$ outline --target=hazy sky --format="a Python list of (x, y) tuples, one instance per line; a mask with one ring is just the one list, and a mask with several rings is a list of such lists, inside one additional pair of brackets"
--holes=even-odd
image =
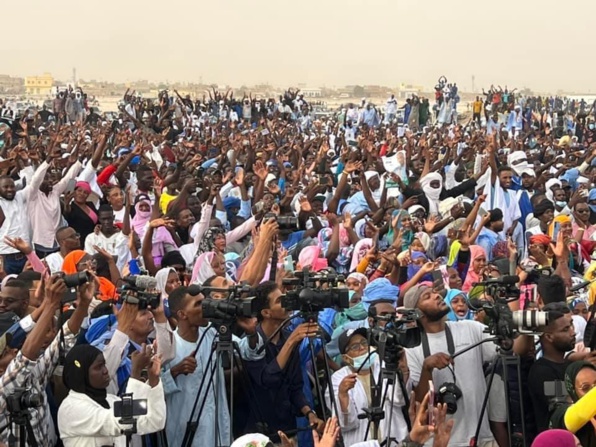
[(289, 86), (304, 83), (310, 86), (341, 86), (347, 84), (379, 84), (396, 86), (403, 82), (432, 86), (441, 73), (469, 90), (473, 74), (477, 89), (490, 83), (541, 90), (594, 91), (593, 20), (596, 15), (596, 3), (592, 0), (573, 0), (571, 10), (566, 10), (565, 3), (553, 0), (304, 0), (300, 1), (278, 0), (105, 0), (98, 2), (79, 0), (2, 1), (2, 34), (6, 38), (0, 49), (0, 73), (24, 76), (50, 71), (57, 78), (68, 79), (76, 66), (79, 78), (121, 81), (141, 79), (215, 82), (234, 85), (268, 82), (278, 86)]

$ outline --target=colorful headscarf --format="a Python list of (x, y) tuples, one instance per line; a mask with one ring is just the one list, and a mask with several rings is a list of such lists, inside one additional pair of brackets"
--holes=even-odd
[(224, 230), (219, 227), (210, 227), (205, 233), (200, 241), (199, 246), (197, 252), (197, 257), (204, 253), (214, 251), (215, 247), (215, 240), (217, 235), (224, 234), (225, 236)]
[[(421, 270), (421, 266), (417, 265), (412, 262), (412, 263), (408, 265), (407, 270), (407, 279), (410, 280)], [(416, 251), (411, 251), (411, 260), (413, 261), (417, 260), (422, 259), (426, 262), (428, 262), (428, 257), (424, 253)], [(432, 281), (432, 274), (426, 273), (419, 281)]]
[[(132, 228), (142, 241), (143, 238), (146, 231), (146, 224), (150, 221), (152, 213), (152, 206), (150, 201), (144, 200), (140, 200), (135, 206), (135, 216), (132, 218), (131, 223)], [(149, 207), (149, 211), (141, 211), (140, 208), (141, 204), (147, 204)]]
[(568, 215), (559, 214), (559, 215), (555, 217), (549, 226), (549, 235), (552, 239), (554, 234), (555, 224), (558, 223), (560, 227), (563, 223), (571, 223), (571, 219)]
[(418, 239), (422, 245), (425, 251), (425, 252), (429, 249), (431, 241), (430, 237), (427, 233), (421, 232), (417, 232), (416, 234), (415, 232), (413, 239)]
[(84, 250), (75, 250), (66, 255), (63, 261), (62, 270), (65, 274), (74, 274), (78, 272), (77, 265), (87, 254)]

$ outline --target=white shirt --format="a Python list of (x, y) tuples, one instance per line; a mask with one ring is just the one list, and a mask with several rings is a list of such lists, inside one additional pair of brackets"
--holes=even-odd
[(131, 258), (131, 254), (128, 245), (128, 238), (121, 232), (117, 232), (107, 238), (101, 231), (98, 235), (94, 233), (88, 235), (85, 241), (85, 251), (90, 254), (95, 254), (96, 252), (93, 247), (94, 245), (105, 250), (113, 256), (117, 256), (116, 264), (121, 272)]
[[(464, 395), (457, 402), (458, 410), (452, 417), (455, 423), (448, 446), (467, 447), (471, 439), (474, 435), (484, 396), (487, 388), (483, 372), (483, 362), (492, 360), (496, 354), (496, 346), (491, 343), (485, 343), (455, 358), (454, 368), (456, 383)], [(458, 322), (447, 322), (453, 338), (455, 352), (480, 341), (489, 336), (483, 332), (485, 326), (478, 322), (465, 320)], [(422, 344), (414, 348), (406, 350), (407, 360), (410, 371), (410, 380), (416, 386), (420, 380), (424, 358), (423, 348)], [(428, 333), (427, 336), (431, 355), (439, 352), (448, 353), (446, 334), (444, 331), (439, 333)], [(437, 391), (444, 382), (453, 382), (453, 376), (449, 367), (441, 370), (435, 369), (432, 374), (434, 387)], [(479, 443), (485, 442), (493, 439), (488, 423), (488, 419), (485, 412), (480, 432)], [(428, 445), (432, 445), (432, 439)]]
[(53, 274), (62, 271), (62, 267), (64, 258), (62, 256), (60, 252), (55, 252), (45, 257), (44, 260), (50, 270), (50, 273)]
[[(71, 391), (58, 409), (58, 424), (61, 437), (65, 447), (96, 447), (110, 445), (117, 447), (124, 447), (126, 443), (125, 436), (121, 434), (123, 430), (131, 426), (119, 424), (119, 418), (115, 417), (113, 412), (114, 402), (120, 401), (120, 398), (109, 393), (106, 398), (110, 408), (105, 408), (84, 394)], [(152, 388), (147, 384), (131, 378), (127, 383), (126, 392), (134, 394), (134, 399), (147, 399), (147, 415), (137, 417), (137, 429), (139, 435), (153, 433), (163, 429), (166, 421), (166, 409), (163, 386), (161, 380), (157, 386)]]
[(0, 206), (5, 216), (4, 222), (0, 228), (0, 254), (7, 254), (18, 253), (18, 251), (9, 246), (3, 241), (6, 236), (13, 238), (19, 237), (30, 244), (30, 228), (26, 204), (30, 190), (29, 186), (23, 190), (17, 191), (14, 200), (8, 200), (0, 197)]

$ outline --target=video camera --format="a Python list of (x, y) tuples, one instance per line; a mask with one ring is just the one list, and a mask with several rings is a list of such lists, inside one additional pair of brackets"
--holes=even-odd
[(513, 311), (509, 308), (509, 303), (518, 299), (520, 295), (520, 290), (514, 285), (519, 282), (519, 276), (504, 276), (500, 278), (493, 278), (483, 282), (476, 283), (475, 285), (484, 286), (486, 294), (493, 298), (493, 301), (474, 299), (468, 301), (469, 306), (475, 310), (483, 309), (489, 319), (488, 329), (487, 332), (502, 339), (513, 339), (519, 334), (533, 334), (537, 333), (539, 328), (548, 324), (548, 312), (523, 310)]
[(273, 213), (268, 213), (263, 216), (263, 221), (266, 221), (270, 219), (274, 219), (278, 225), (280, 231), (289, 231), (293, 232), (298, 230), (299, 224), (298, 218), (294, 216), (279, 216)]
[(154, 309), (158, 308), (160, 304), (161, 294), (158, 292), (152, 292), (146, 291), (154, 289), (157, 287), (157, 280), (153, 277), (145, 275), (130, 275), (121, 279), (125, 282), (121, 289), (121, 301), (138, 306), (139, 310), (144, 310), (150, 307)]
[(311, 272), (307, 267), (303, 270), (294, 272), (295, 278), (284, 279), (282, 283), (286, 286), (297, 286), (298, 289), (287, 291), (285, 296), (282, 297), (281, 306), (287, 310), (293, 310), (312, 315), (324, 309), (333, 307), (341, 309), (345, 309), (349, 307), (349, 290), (344, 287), (338, 287), (339, 283), (343, 283), (345, 279), (342, 275), (338, 275), (334, 272), (326, 271), (315, 273)]
[[(231, 323), (238, 317), (254, 317), (258, 311), (255, 306), (254, 301), (254, 290), (246, 284), (238, 284), (226, 289), (193, 285), (189, 286), (188, 291), (189, 294), (195, 296), (201, 293), (207, 297), (202, 301), (202, 307), (203, 317), (212, 321), (225, 324)], [(226, 299), (214, 299), (209, 297), (212, 292), (220, 293), (224, 293), (228, 295)]]
[(16, 414), (26, 411), (31, 408), (35, 408), (41, 406), (42, 402), (41, 395), (36, 391), (32, 389), (28, 389), (21, 387), (15, 387), (10, 394), (6, 395), (6, 405), (9, 413)]

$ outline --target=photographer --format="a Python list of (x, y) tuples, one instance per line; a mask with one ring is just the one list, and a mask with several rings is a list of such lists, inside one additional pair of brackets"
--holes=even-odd
[[(61, 348), (68, 352), (76, 342), (76, 335), (88, 313), (89, 305), (93, 297), (95, 286), (94, 282), (87, 283), (79, 288), (80, 296), (77, 307), (71, 317), (62, 327), (63, 342), (56, 326), (54, 315), (61, 305), (61, 300), (67, 290), (65, 283), (60, 277), (54, 276), (47, 280), (45, 287), (45, 298), (42, 305), (44, 308), (34, 330), (29, 334), (21, 352), (17, 353), (13, 350), (5, 350), (3, 356), (14, 356), (5, 373), (4, 377), (16, 377), (22, 381), (17, 385), (30, 390), (30, 393), (39, 395), (40, 403), (37, 407), (28, 409), (32, 431), (39, 445), (55, 445), (56, 436), (46, 393), (46, 388), (59, 362)], [(0, 442), (7, 442), (11, 431), (7, 429), (0, 433)], [(20, 431), (11, 425), (11, 429), (18, 442)], [(2, 414), (7, 418), (8, 414), (3, 410)], [(45, 330), (40, 330), (37, 325)], [(4, 390), (3, 395), (9, 390)], [(47, 346), (42, 352), (43, 346)]]
[(550, 418), (551, 428), (557, 428), (564, 429), (574, 432), (580, 441), (582, 446), (596, 446), (596, 434), (594, 424), (595, 394), (593, 390), (596, 384), (596, 366), (588, 362), (582, 361), (578, 361), (570, 364), (565, 371), (565, 380), (564, 382), (567, 393), (573, 404), (563, 403), (558, 403), (554, 409)]
[(290, 312), (281, 306), (282, 293), (275, 283), (269, 281), (259, 285), (256, 290), (256, 307), (260, 310), (257, 316), (259, 323), (257, 331), (263, 339), (269, 340), (265, 350), (265, 359), (245, 362), (245, 366), (264, 421), (258, 421), (256, 413), (252, 412), (248, 415), (247, 432), (255, 431), (258, 422), (265, 422), (270, 433), (285, 432), (296, 430), (296, 416), (306, 416), (310, 424), (314, 424), (321, 428), (323, 423), (308, 404), (303, 392), (303, 381), (300, 366), (300, 355), (297, 348), (306, 337), (317, 337), (318, 327), (317, 323), (302, 323), (292, 332), (282, 329), (274, 337), (270, 338), (283, 321), (290, 316)]
[[(371, 381), (377, 381), (381, 363), (378, 355), (374, 352), (369, 356), (368, 331), (364, 328), (358, 329), (349, 329), (340, 335), (338, 344), (345, 366), (333, 374), (331, 380), (337, 402), (339, 423), (342, 429), (345, 445), (349, 446), (357, 442), (372, 439), (372, 430), (368, 430), (368, 438), (364, 439), (370, 421), (357, 418), (364, 408), (371, 407)], [(406, 401), (399, 386), (390, 385), (385, 378), (383, 382), (382, 396), (387, 396), (383, 406), (385, 417), (381, 422), (378, 440), (387, 438), (388, 417), (392, 414), (390, 437), (400, 442), (407, 436), (408, 429), (402, 409)], [(328, 389), (325, 397), (331, 408), (329, 390)], [(391, 412), (392, 396), (394, 408)]]
[[(226, 443), (230, 435), (230, 421), (227, 401), (223, 366), (217, 371), (219, 388), (214, 392), (208, 385), (206, 380), (202, 390), (198, 389), (205, 374), (209, 375), (210, 371), (206, 367), (213, 352), (212, 348), (218, 332), (203, 315), (202, 304), (205, 298), (202, 292), (192, 296), (190, 288), (178, 287), (169, 295), (169, 302), (172, 315), (178, 322), (174, 337), (176, 355), (170, 362), (164, 365), (162, 376), (168, 411), (166, 431), (169, 444), (180, 446), (185, 434), (181, 424), (189, 419), (197, 394), (201, 393), (200, 402), (207, 394), (207, 399), (199, 420), (197, 431), (199, 435), (194, 437), (192, 445), (197, 447), (207, 445)], [(238, 345), (243, 358), (256, 360), (264, 356), (255, 354), (261, 343), (255, 329), (254, 319), (240, 317), (235, 320), (247, 335), (244, 339), (233, 338)], [(215, 355), (211, 359), (211, 368), (215, 367)], [(218, 394), (216, 406), (215, 392)]]
[[(63, 373), (64, 384), (70, 391), (60, 407), (58, 414), (58, 424), (61, 438), (65, 447), (75, 446), (80, 447), (102, 445), (122, 445), (125, 439), (121, 432), (130, 427), (114, 415), (114, 403), (121, 399), (106, 392), (110, 379), (105, 360), (101, 351), (91, 345), (80, 345), (73, 348), (66, 357)], [(153, 355), (153, 348), (143, 344), (140, 351), (132, 355), (132, 373), (126, 387), (126, 393), (132, 393), (134, 399), (147, 399), (147, 414), (138, 418), (136, 428), (140, 434), (154, 433), (164, 428), (166, 415), (163, 387), (160, 381), (161, 362), (158, 355)], [(145, 368), (148, 373), (147, 383), (143, 383), (141, 373)]]
[[(455, 352), (480, 341), (489, 336), (484, 331), (484, 325), (474, 321), (466, 320), (457, 322), (445, 321), (445, 316), (451, 311), (442, 295), (434, 291), (432, 287), (425, 285), (417, 285), (407, 292), (404, 300), (405, 308), (418, 308), (423, 315), (418, 322), (424, 330), (422, 345), (411, 349), (406, 349), (407, 361), (417, 401), (422, 401), (429, 388), (429, 381), (433, 381), (435, 390), (440, 399), (439, 389), (445, 384), (455, 385), (460, 391), (460, 398), (454, 392), (442, 397), (457, 403), (457, 409), (454, 415), (455, 423), (449, 446), (467, 446), (474, 435), (487, 386), (483, 374), (483, 363), (492, 360), (496, 354), (495, 345), (486, 343), (465, 353), (453, 360), (452, 357)], [(495, 445), (485, 412), (482, 422), (479, 438), (479, 447)]]

